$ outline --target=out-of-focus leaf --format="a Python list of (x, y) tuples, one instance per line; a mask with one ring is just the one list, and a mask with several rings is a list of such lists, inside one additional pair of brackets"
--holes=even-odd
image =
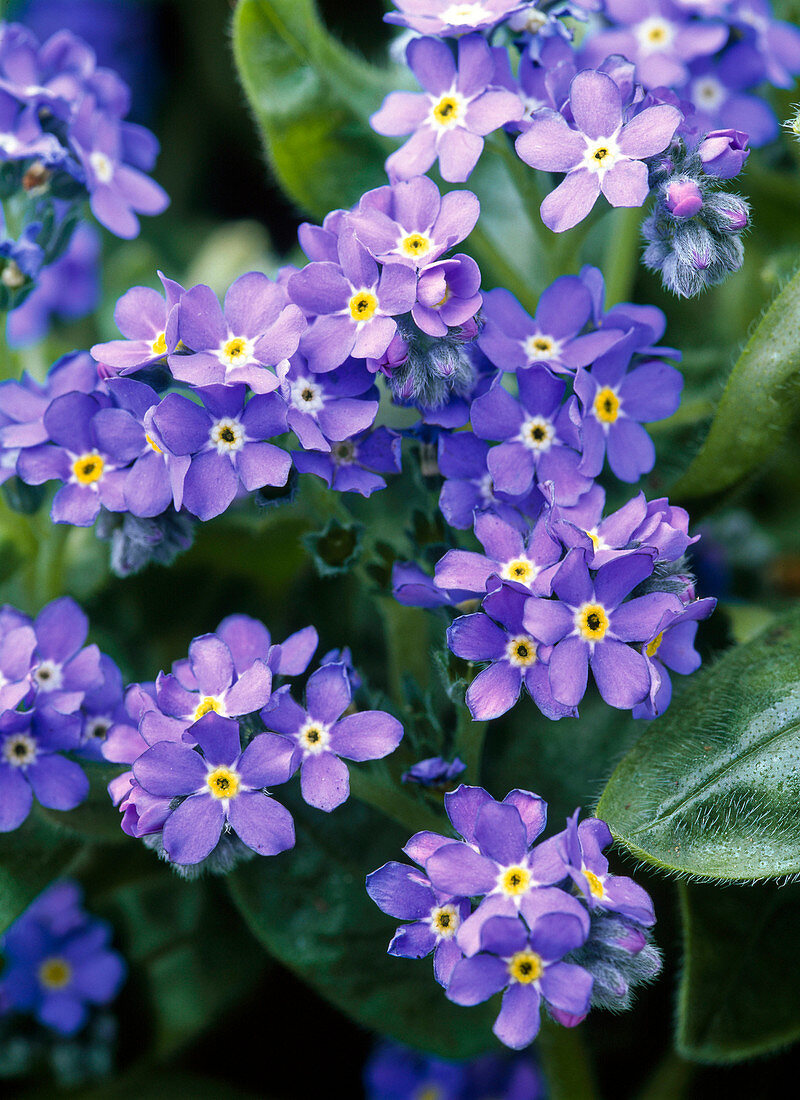
[(0, 834), (0, 934), (4, 931), (53, 879), (65, 873), (83, 846), (79, 839), (51, 827), (34, 811), (18, 830)]
[(313, 0), (239, 0), (233, 19), (234, 53), (239, 74), (260, 131), (272, 168), (285, 191), (302, 209), (320, 219), (333, 208), (352, 206), (365, 191), (386, 183), (383, 161), (391, 146), (369, 129), (368, 116), (377, 110), (393, 82), (387, 73), (375, 68), (333, 38), (322, 23)]
[(718, 888), (703, 884), (681, 885), (681, 894), (685, 944), (685, 959), (680, 988), (677, 1027), (677, 1047), (682, 1056), (700, 1061), (731, 1062), (767, 1053), (800, 1038), (800, 1002), (797, 995), (797, 974), (800, 963), (800, 941), (796, 933), (800, 919), (800, 887), (768, 884), (758, 886)]
[(732, 881), (750, 881), (800, 873), (800, 615), (796, 612), (781, 617), (751, 642), (735, 647), (707, 669), (692, 678), (664, 716), (655, 721), (618, 766), (600, 799), (596, 813), (609, 824), (616, 838), (640, 858), (673, 872)]
[(800, 400), (800, 272), (789, 282), (769, 308), (734, 366), (718, 406), (707, 437), (700, 451), (685, 473), (672, 488), (670, 495), (675, 498), (704, 497), (734, 486), (758, 468), (777, 446), (795, 418)]
[(71, 811), (65, 812), (41, 808), (41, 813), (53, 826), (73, 835), (91, 840), (112, 843), (130, 843), (130, 838), (120, 829), (120, 815), (110, 799), (107, 788), (108, 782), (122, 769), (110, 765), (80, 760), (81, 766), (90, 779), (89, 795), (85, 802)]
[(400, 847), (409, 837), (366, 808), (351, 801), (320, 823), (320, 816), (296, 808), (297, 846), (287, 856), (256, 860), (240, 867), (226, 878), (234, 900), (249, 926), (268, 951), (330, 1002), (360, 1024), (398, 1040), (448, 1058), (470, 1057), (497, 1046), (490, 1029), (498, 1007), (495, 1003), (466, 1009), (448, 1002), (433, 977), (431, 959), (413, 960), (388, 956), (386, 949), (398, 922), (379, 911), (364, 890), (365, 875), (389, 860), (404, 860)]

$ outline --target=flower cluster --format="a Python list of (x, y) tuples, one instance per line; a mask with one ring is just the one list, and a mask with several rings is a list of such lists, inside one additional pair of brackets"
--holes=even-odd
[(131, 767), (109, 784), (109, 794), (122, 813), (122, 830), (158, 849), (164, 858), (181, 868), (202, 864), (221, 872), (252, 852), (272, 856), (295, 846), (294, 824), (290, 812), (270, 795), (268, 788), (286, 783), (298, 770), (301, 774), (301, 795), (307, 803), (329, 813), (348, 798), (350, 777), (344, 760), (362, 761), (383, 758), (396, 748), (404, 734), (399, 721), (383, 711), (355, 710), (349, 668), (339, 660), (325, 660), (308, 680), (304, 708), (292, 698), (289, 685), (274, 687), (274, 677), (297, 677), (306, 671), (319, 641), (314, 627), (307, 627), (275, 645), (265, 625), (243, 614), (226, 617), (215, 632), (192, 640), (187, 658), (175, 662), (170, 673), (160, 673), (154, 684), (130, 684), (126, 694), (127, 721), (116, 726), (102, 746), (105, 759)]
[(543, 713), (553, 719), (573, 715), (586, 689), (589, 666), (605, 701), (643, 718), (661, 714), (671, 698), (668, 668), (686, 674), (700, 664), (693, 643), (698, 621), (712, 613), (714, 600), (696, 598), (684, 555), (689, 546), (688, 515), (663, 498), (648, 502), (641, 493), (615, 512), (604, 516), (605, 492), (595, 481), (606, 463), (620, 481), (635, 482), (655, 465), (655, 447), (642, 424), (671, 415), (678, 407), (683, 378), (663, 357), (678, 354), (658, 345), (666, 324), (659, 309), (623, 303), (604, 313), (602, 274), (589, 266), (578, 276), (559, 277), (544, 293), (532, 318), (507, 290), (489, 291), (478, 345), (497, 370), (489, 389), (470, 402), (471, 431), (439, 436), (439, 468), (445, 476), (439, 503), (447, 523), (460, 529), (471, 525), (482, 550), (450, 549), (438, 563), (432, 580), (405, 565), (395, 569), (395, 594), (402, 603), (457, 606), (466, 599), (481, 598), (481, 610), (456, 618), (448, 630), (448, 646), (459, 658), (490, 664), (471, 682), (465, 699), (475, 720), (499, 717), (518, 700), (523, 684)]
[(85, 645), (88, 629), (86, 616), (71, 598), (63, 597), (48, 603), (34, 620), (9, 606), (0, 610), (0, 833), (18, 829), (30, 812), (34, 797), (45, 808), (67, 811), (85, 801), (89, 790), (87, 775), (71, 754), (87, 760), (101, 760), (100, 748), (108, 734), (122, 717), (122, 677), (115, 663), (94, 645)]
[(637, 80), (648, 90), (669, 89), (694, 109), (687, 113), (687, 125), (698, 138), (708, 131), (731, 128), (749, 133), (751, 144), (758, 147), (778, 136), (778, 123), (767, 101), (753, 91), (766, 82), (781, 89), (793, 86), (793, 76), (800, 72), (800, 31), (796, 26), (775, 19), (768, 0), (728, 0), (713, 4), (691, 4), (674, 0), (606, 0), (603, 11), (605, 23), (582, 41), (580, 57), (584, 64), (595, 65), (611, 54), (621, 54), (636, 65)]
[(503, 990), (502, 1005), (493, 1030), (502, 1043), (517, 1050), (528, 1046), (538, 1034), (542, 1003), (554, 1020), (571, 1028), (582, 1021), (592, 1006), (623, 1008), (629, 1006), (632, 987), (656, 975), (661, 963), (649, 930), (655, 920), (649, 895), (631, 879), (610, 874), (603, 850), (612, 841), (607, 825), (595, 818), (578, 823), (577, 810), (564, 831), (537, 844), (546, 823), (546, 803), (532, 792), (514, 790), (498, 803), (483, 788), (462, 786), (444, 797), (448, 816), (459, 840), (428, 832), (415, 834), (403, 850), (418, 866), (389, 862), (367, 877), (367, 892), (383, 912), (410, 923), (398, 927), (388, 953), (405, 958), (421, 958), (433, 953), (434, 973), (450, 1001), (463, 1005), (477, 1005)]
[(126, 968), (123, 959), (110, 945), (111, 929), (105, 922), (90, 915), (82, 907), (82, 893), (77, 883), (65, 879), (48, 887), (8, 929), (0, 940), (0, 948), (4, 961), (0, 985), (0, 1018), (22, 1014), (35, 1017), (39, 1023), (63, 1036), (72, 1036), (87, 1026), (93, 1008), (106, 1005), (115, 998), (125, 980)]
[(159, 145), (152, 133), (142, 126), (125, 121), (130, 105), (130, 89), (114, 71), (98, 66), (94, 52), (85, 41), (66, 30), (58, 31), (41, 44), (32, 32), (20, 24), (4, 23), (0, 25), (0, 193), (6, 212), (0, 211), (0, 308), (15, 308), (34, 287), (41, 269), (55, 261), (65, 251), (79, 215), (79, 207), (87, 197), (96, 220), (121, 238), (134, 238), (139, 232), (138, 214), (154, 215), (163, 212), (169, 200), (162, 188), (147, 176), (155, 164)]

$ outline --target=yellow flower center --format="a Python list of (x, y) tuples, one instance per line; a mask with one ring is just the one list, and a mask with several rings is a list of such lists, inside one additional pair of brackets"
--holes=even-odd
[(300, 745), (309, 753), (314, 754), (322, 752), (327, 746), (329, 739), (328, 731), (322, 725), (313, 722), (309, 722), (300, 730), (298, 738)]
[(223, 708), (221, 702), (214, 697), (209, 696), (203, 698), (194, 711), (193, 720), (195, 722), (210, 712), (220, 713)]
[(230, 799), (237, 795), (240, 781), (236, 773), (225, 767), (219, 767), (208, 775), (206, 782), (213, 796), (219, 799)]
[(521, 866), (515, 865), (504, 869), (500, 876), (499, 885), (502, 892), (508, 896), (512, 897), (521, 895), (527, 891), (530, 885), (531, 877), (529, 870)]
[(417, 259), (423, 257), (430, 251), (431, 245), (430, 239), (419, 233), (412, 233), (400, 242), (400, 250), (407, 256), (413, 259)]
[(364, 322), (370, 320), (376, 312), (378, 305), (377, 297), (370, 292), (362, 290), (353, 295), (349, 302), (349, 307), (351, 315), (356, 322)]
[(460, 924), (460, 917), (456, 908), (450, 904), (433, 910), (430, 917), (430, 922), (432, 930), (439, 936), (445, 938), (452, 938), (457, 931)]
[(232, 368), (241, 365), (251, 358), (251, 349), (250, 342), (244, 338), (240, 337), (235, 337), (230, 339), (221, 346), (219, 354), (220, 358), (228, 368)]
[(162, 450), (152, 438), (149, 434), (145, 433), (145, 438), (147, 443), (155, 452), (160, 454), (163, 453)]
[(517, 581), (526, 585), (535, 575), (535, 567), (532, 562), (527, 559), (522, 558), (510, 561), (504, 565), (501, 575), (503, 579), (507, 579)]
[(537, 656), (537, 645), (530, 636), (520, 636), (511, 639), (507, 644), (506, 657), (513, 666), (525, 668), (535, 663)]
[(651, 641), (645, 646), (645, 652), (648, 657), (653, 657), (657, 652), (663, 640), (663, 632), (661, 632)]
[(81, 484), (88, 485), (96, 482), (103, 476), (104, 466), (104, 460), (98, 453), (88, 453), (82, 455), (73, 462), (72, 467), (73, 473), (77, 481)]
[(530, 336), (524, 341), (523, 345), (528, 361), (546, 360), (552, 358), (556, 352), (557, 348), (556, 341), (551, 337), (543, 334), (539, 334), (534, 336)]
[(596, 604), (585, 604), (576, 612), (575, 621), (579, 634), (586, 640), (594, 642), (602, 640), (609, 626), (609, 619), (602, 605)]
[(610, 387), (604, 387), (598, 391), (594, 401), (594, 409), (597, 419), (604, 423), (614, 423), (619, 416), (620, 400), (617, 394)]
[(59, 957), (51, 957), (44, 960), (41, 964), (38, 971), (39, 982), (47, 990), (60, 990), (65, 988), (70, 982), (72, 975), (72, 967), (66, 959)]
[(592, 872), (583, 867), (583, 873), (589, 885), (590, 891), (593, 896), (597, 898), (602, 898), (604, 895), (604, 888), (600, 879)]
[(154, 355), (164, 355), (167, 351), (165, 332), (160, 332), (151, 345), (151, 350)]
[(434, 121), (438, 126), (448, 128), (456, 125), (461, 109), (459, 98), (454, 95), (445, 95), (432, 109), (432, 114)]
[(529, 984), (541, 977), (544, 968), (541, 957), (535, 952), (528, 950), (517, 952), (508, 962), (508, 971), (512, 980), (521, 984)]

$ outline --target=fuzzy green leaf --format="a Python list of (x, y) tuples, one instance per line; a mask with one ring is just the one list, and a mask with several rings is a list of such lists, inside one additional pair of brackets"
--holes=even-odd
[(655, 721), (617, 767), (600, 800), (596, 814), (608, 822), (616, 838), (637, 856), (670, 872), (731, 881), (750, 881), (800, 874), (800, 615), (797, 611), (778, 619), (755, 639), (732, 649), (710, 667), (692, 677), (664, 717)]
[(260, 131), (271, 166), (285, 191), (303, 210), (320, 219), (333, 208), (352, 206), (365, 191), (386, 183), (383, 161), (392, 147), (370, 130), (367, 117), (378, 109), (393, 80), (334, 39), (322, 23), (313, 0), (239, 0), (233, 19), (233, 44), (237, 68)]
[(433, 977), (431, 959), (415, 960), (388, 956), (387, 946), (400, 922), (382, 913), (365, 893), (365, 875), (389, 860), (407, 861), (400, 849), (409, 835), (352, 800), (321, 822), (320, 814), (293, 807), (297, 829), (297, 846), (284, 857), (257, 859), (236, 869), (227, 879), (234, 900), (250, 928), (266, 949), (336, 1007), (362, 1025), (445, 1058), (466, 1058), (497, 1047), (490, 1028), (499, 1003), (464, 1009), (449, 1002)]
[(674, 498), (705, 497), (734, 486), (758, 468), (778, 445), (795, 418), (800, 402), (800, 272), (786, 286), (767, 311), (732, 370), (704, 444), (686, 472), (672, 488), (670, 496)]
[(800, 1038), (800, 1003), (797, 996), (797, 972), (800, 965), (800, 944), (796, 932), (800, 918), (800, 887), (795, 885), (779, 887), (775, 884), (721, 889), (702, 884), (682, 885), (681, 891), (685, 944), (685, 960), (679, 994), (677, 1046), (681, 1055), (698, 1061), (731, 1062), (764, 1054)]

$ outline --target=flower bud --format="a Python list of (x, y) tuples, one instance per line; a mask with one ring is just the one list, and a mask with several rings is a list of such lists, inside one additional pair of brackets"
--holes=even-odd
[(730, 179), (738, 175), (749, 154), (747, 134), (738, 130), (726, 129), (709, 132), (698, 147), (697, 151), (706, 173), (721, 179)]
[(679, 219), (687, 219), (695, 216), (703, 206), (703, 198), (701, 190), (694, 179), (682, 178), (670, 180), (664, 187), (664, 205), (672, 216)]

